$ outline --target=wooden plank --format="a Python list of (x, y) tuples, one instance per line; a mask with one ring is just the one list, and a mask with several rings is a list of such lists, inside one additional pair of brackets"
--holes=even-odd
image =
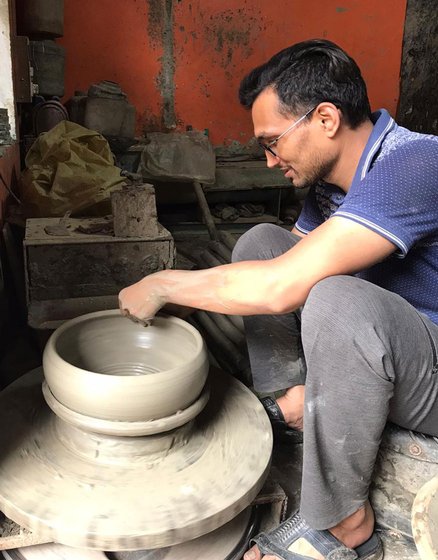
[(16, 102), (21, 103), (30, 103), (34, 92), (32, 83), (29, 56), (29, 41), (28, 37), (22, 36), (13, 36), (11, 39), (12, 52), (13, 58), (13, 75), (15, 98)]
[(117, 237), (113, 235), (112, 227), (109, 219), (105, 217), (100, 218), (84, 218), (80, 219), (72, 218), (68, 218), (63, 222), (68, 232), (68, 235), (51, 235), (46, 232), (52, 226), (59, 225), (60, 218), (31, 218), (26, 221), (26, 233), (24, 242), (25, 246), (32, 245), (62, 245), (66, 243), (71, 244), (79, 243), (83, 244), (88, 243), (105, 242), (109, 240), (120, 242), (143, 241), (153, 241), (172, 240), (172, 234), (160, 224), (158, 224), (158, 232), (156, 236), (125, 238), (127, 237)]

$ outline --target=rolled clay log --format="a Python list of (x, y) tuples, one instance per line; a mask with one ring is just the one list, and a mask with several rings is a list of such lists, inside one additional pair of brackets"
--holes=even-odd
[(233, 325), (243, 333), (245, 333), (245, 329), (244, 322), (242, 317), (237, 315), (228, 315), (229, 320), (233, 323)]
[(215, 341), (222, 351), (227, 357), (227, 361), (236, 366), (238, 371), (243, 371), (248, 365), (248, 360), (241, 352), (239, 348), (225, 336), (207, 312), (198, 310), (195, 314), (196, 319), (202, 327)]
[(236, 328), (227, 315), (223, 314), (210, 312), (209, 314), (220, 330), (234, 343), (239, 347), (245, 342), (245, 335), (240, 330)]
[(226, 231), (221, 230), (220, 232), (219, 230), (219, 240), (223, 243), (224, 243), (227, 248), (231, 251), (233, 250), (235, 245), (237, 241), (233, 235)]
[(202, 260), (211, 268), (222, 265), (227, 263), (220, 258), (212, 254), (209, 250), (205, 250), (200, 255)]
[(215, 241), (211, 241), (208, 245), (208, 249), (215, 254), (219, 256), (223, 260), (227, 263), (230, 263), (231, 261), (232, 254), (228, 247), (223, 243), (219, 241), (219, 242)]
[[(241, 371), (223, 350), (223, 348), (219, 346), (216, 339), (207, 331), (196, 317), (191, 317), (189, 322), (198, 330), (206, 341), (209, 349), (210, 361), (212, 357), (219, 368), (240, 380), (241, 380)], [(213, 361), (209, 362), (213, 365)]]

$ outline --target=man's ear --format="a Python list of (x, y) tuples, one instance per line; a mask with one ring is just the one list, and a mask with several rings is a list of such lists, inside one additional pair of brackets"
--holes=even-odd
[(331, 138), (335, 136), (340, 127), (341, 123), (341, 115), (340, 110), (332, 103), (328, 102), (324, 102), (319, 104), (315, 110), (315, 117), (318, 121), (318, 126), (322, 128), (327, 137)]

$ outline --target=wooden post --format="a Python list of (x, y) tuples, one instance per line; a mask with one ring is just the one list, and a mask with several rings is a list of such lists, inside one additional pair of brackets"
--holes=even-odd
[(217, 228), (213, 218), (210, 211), (202, 186), (198, 181), (194, 181), (193, 185), (200, 209), (211, 239), (215, 241), (219, 240)]

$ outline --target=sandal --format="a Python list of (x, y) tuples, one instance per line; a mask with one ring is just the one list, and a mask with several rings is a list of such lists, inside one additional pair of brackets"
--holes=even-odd
[(285, 421), (283, 414), (277, 403), (273, 398), (268, 396), (260, 399), (260, 400), (271, 422), (275, 442), (281, 442), (295, 444), (303, 442), (303, 433), (290, 427), (289, 427)]
[(251, 540), (250, 546), (257, 545), (262, 555), (274, 555), (280, 560), (311, 560), (311, 557), (292, 552), (288, 550), (291, 544), (302, 537), (328, 560), (381, 560), (383, 556), (383, 547), (380, 539), (375, 532), (366, 542), (354, 549), (348, 548), (327, 530), (313, 530), (297, 512), (296, 514), (281, 524), (275, 529), (267, 534), (261, 533)]

